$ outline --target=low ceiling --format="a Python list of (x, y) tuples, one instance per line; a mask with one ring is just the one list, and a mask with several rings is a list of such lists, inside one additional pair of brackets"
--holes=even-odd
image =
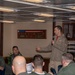
[[(51, 19), (55, 18), (54, 22), (57, 18), (57, 20), (61, 20), (65, 22), (68, 21), (74, 21), (74, 19), (70, 19), (75, 17), (75, 9), (72, 9), (70, 8), (75, 6), (75, 0), (39, 0), (43, 2), (40, 3), (30, 2), (22, 0), (0, 0), (0, 6), (7, 7), (9, 7), (15, 9), (15, 12), (1, 12), (0, 15), (0, 19), (4, 18), (6, 20), (12, 20), (18, 22), (33, 21), (35, 19), (41, 19), (46, 21), (46, 22), (51, 20), (49, 19)], [(49, 17), (39, 16), (35, 13), (44, 13), (53, 14), (54, 16), (53, 17)]]

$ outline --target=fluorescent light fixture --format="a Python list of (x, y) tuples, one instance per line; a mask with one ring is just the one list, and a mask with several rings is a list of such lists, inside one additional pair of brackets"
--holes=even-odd
[(72, 18), (68, 18), (71, 20), (75, 20), (75, 18), (73, 16)]
[(36, 3), (42, 3), (44, 1), (42, 0), (21, 0), (24, 1)]
[(38, 22), (45, 22), (45, 20), (38, 19), (34, 19), (33, 21)]
[(36, 15), (46, 17), (54, 17), (54, 15), (53, 14), (43, 13), (34, 13), (34, 15)]
[(72, 6), (71, 9), (75, 10), (75, 6)]
[(0, 22), (7, 23), (14, 23), (14, 21), (6, 20), (0, 20)]
[(5, 12), (14, 12), (15, 10), (11, 8), (4, 7), (0, 6), (0, 11)]
[(67, 8), (75, 10), (75, 6), (71, 5), (73, 6), (66, 6)]

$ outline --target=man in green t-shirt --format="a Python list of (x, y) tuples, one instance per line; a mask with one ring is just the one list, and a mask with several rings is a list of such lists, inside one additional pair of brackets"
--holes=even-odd
[(28, 75), (51, 75), (45, 71), (43, 71), (43, 67), (45, 63), (44, 64), (44, 60), (42, 56), (38, 54), (34, 56), (32, 62), (33, 68), (34, 66), (34, 71)]
[(63, 66), (59, 71), (57, 75), (75, 75), (75, 62), (73, 62), (73, 55), (70, 53), (64, 53), (62, 56), (62, 61), (61, 61)]

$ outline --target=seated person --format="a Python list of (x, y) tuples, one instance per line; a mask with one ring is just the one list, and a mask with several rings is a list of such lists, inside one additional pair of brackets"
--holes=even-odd
[[(12, 50), (12, 54), (8, 57), (8, 64), (10, 68), (11, 73), (12, 73), (12, 69), (11, 68), (13, 59), (17, 56), (22, 56), (22, 55), (19, 50), (18, 46), (13, 46)], [(14, 75), (14, 74), (13, 73), (13, 75)]]
[(70, 53), (64, 53), (62, 56), (62, 61), (61, 61), (63, 66), (62, 67), (59, 71), (57, 75), (75, 75), (75, 62), (73, 60), (73, 55)]
[(22, 56), (22, 55), (19, 50), (17, 46), (13, 46), (12, 51), (13, 52), (10, 56), (10, 58), (9, 56), (10, 61), (9, 65), (13, 65), (12, 64), (13, 59), (17, 56)]
[(44, 60), (42, 56), (38, 54), (34, 56), (32, 62), (33, 68), (34, 66), (34, 71), (29, 74), (30, 75), (50, 75), (50, 74), (44, 71), (43, 72), (43, 67), (45, 63), (44, 64)]
[(5, 62), (2, 56), (0, 56), (0, 75), (5, 75)]
[(17, 75), (28, 75), (26, 72), (26, 59), (22, 56), (16, 56), (13, 60), (12, 65), (12, 69), (14, 74)]

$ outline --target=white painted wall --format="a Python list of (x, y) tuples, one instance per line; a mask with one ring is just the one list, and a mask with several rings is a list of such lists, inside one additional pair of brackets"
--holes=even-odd
[[(52, 30), (53, 30), (52, 26), (53, 28), (52, 24), (53, 26), (52, 21), (49, 22), (45, 23), (28, 22), (21, 22), (13, 24), (4, 24), (4, 29), (3, 33), (4, 31), (3, 36), (3, 56), (7, 56), (11, 51), (12, 53), (12, 46), (17, 45), (18, 46), (21, 53), (26, 57), (32, 57), (36, 54), (38, 53), (34, 50), (36, 50), (36, 47), (40, 46), (43, 47), (47, 46), (51, 41), (52, 37)], [(47, 31), (47, 39), (18, 39), (17, 36), (17, 30), (20, 29), (46, 29)], [(39, 53), (45, 57), (49, 57), (50, 55), (50, 53)]]
[(58, 25), (62, 26), (62, 20), (56, 19), (55, 23), (56, 21), (56, 25)]

